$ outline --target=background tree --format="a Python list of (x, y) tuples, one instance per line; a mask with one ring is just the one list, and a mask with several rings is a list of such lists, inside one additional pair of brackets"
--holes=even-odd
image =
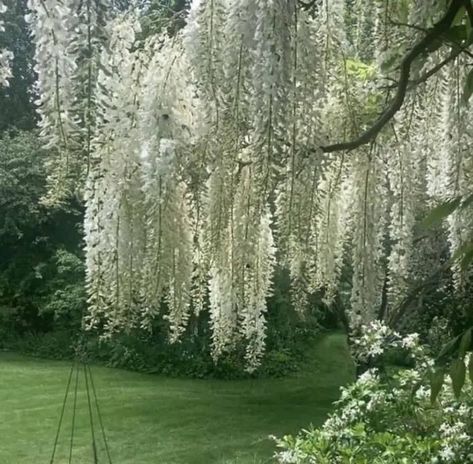
[(13, 58), (11, 62), (11, 70), (12, 76), (9, 80), (9, 85), (0, 89), (0, 104), (2, 108), (0, 115), (0, 132), (10, 128), (15, 128), (23, 130), (29, 130), (34, 128), (36, 123), (36, 115), (34, 103), (35, 98), (34, 83), (36, 78), (33, 69), (34, 63), (33, 59), (34, 48), (25, 19), (27, 11), (27, 0), (9, 0), (5, 2), (7, 9), (4, 15), (4, 31), (0, 38), (0, 47), (13, 52)]
[(80, 315), (85, 306), (84, 277), (84, 268), (81, 260), (82, 236), (81, 224), (83, 216), (80, 205), (70, 202), (67, 208), (54, 209), (46, 208), (40, 201), (46, 192), (45, 183), (46, 179), (45, 154), (42, 150), (37, 134), (24, 132), (11, 135), (4, 133), (0, 143), (0, 212), (1, 216), (0, 227), (1, 258), (0, 263), (0, 318), (2, 345), (15, 338), (20, 334), (36, 334), (51, 331), (54, 327), (58, 328), (71, 325), (77, 328), (80, 324)]

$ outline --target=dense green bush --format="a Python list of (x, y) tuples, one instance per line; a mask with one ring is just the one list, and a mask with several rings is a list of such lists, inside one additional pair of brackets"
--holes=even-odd
[(56, 328), (77, 326), (84, 302), (81, 228), (82, 212), (79, 204), (73, 201), (60, 207), (47, 207), (40, 202), (45, 192), (47, 172), (45, 154), (40, 148), (38, 138), (34, 132), (28, 133), (19, 132), (4, 136), (0, 140), (1, 161), (0, 166), (0, 330), (3, 334), (1, 339), (18, 337), (27, 334), (38, 335)]
[(64, 329), (59, 329), (49, 332), (31, 332), (26, 334), (20, 335), (13, 333), (0, 340), (0, 348), (25, 354), (34, 357), (61, 360), (67, 360), (72, 359), (75, 353), (75, 348), (76, 334), (70, 330)]
[(278, 442), (283, 451), (278, 454), (279, 463), (309, 463), (332, 464), (340, 463), (367, 464), (389, 464), (410, 463), (415, 464), (450, 463), (461, 464), (473, 461), (473, 444), (471, 439), (473, 432), (472, 414), (473, 402), (473, 388), (467, 388), (461, 401), (454, 400), (451, 390), (446, 389), (441, 404), (431, 405), (429, 388), (421, 387), (414, 388), (417, 380), (410, 370), (401, 371), (387, 381), (380, 376), (376, 371), (372, 370), (362, 375), (355, 384), (343, 391), (342, 398), (337, 404), (337, 410), (327, 421), (322, 428), (306, 431), (295, 437), (289, 435)]
[[(172, 344), (168, 342), (168, 328), (161, 318), (154, 323), (152, 334), (138, 330), (116, 336), (110, 339), (100, 340), (97, 335), (89, 334), (86, 350), (90, 358), (109, 366), (145, 372), (176, 376), (184, 376), (200, 378), (209, 377), (228, 379), (234, 379), (252, 377), (281, 377), (300, 369), (306, 359), (307, 347), (321, 330), (315, 317), (304, 323), (296, 314), (292, 313), (292, 319), (288, 320), (292, 311), (282, 307), (284, 300), (281, 296), (270, 302), (268, 318), (268, 329), (267, 349), (260, 368), (251, 374), (247, 372), (244, 358), (245, 346), (241, 343), (241, 348), (225, 354), (216, 362), (211, 357), (211, 333), (209, 325), (208, 314), (203, 313), (198, 317), (191, 318), (186, 336), (179, 342)], [(281, 319), (278, 316), (285, 309), (289, 315)]]
[(83, 346), (82, 352), (92, 362), (114, 367), (148, 373), (199, 378), (239, 379), (253, 377), (282, 377), (300, 369), (306, 360), (306, 346), (311, 343), (312, 337), (303, 338), (297, 346), (283, 347), (269, 347), (259, 369), (250, 374), (246, 371), (243, 344), (240, 353), (238, 350), (224, 355), (215, 363), (211, 356), (209, 333), (205, 333), (191, 338), (184, 338), (181, 342), (169, 344), (166, 332), (156, 330), (152, 333), (144, 333), (139, 330), (125, 334), (117, 335), (111, 339), (101, 340), (98, 334), (92, 333), (83, 334), (79, 331), (59, 326), (50, 332), (29, 332), (21, 334), (11, 332), (9, 337), (0, 335), (0, 347), (35, 356), (56, 359), (72, 359), (75, 353), (75, 346)]
[(149, 373), (200, 378), (207, 377), (234, 379), (252, 376), (277, 377), (284, 376), (299, 369), (305, 359), (306, 347), (320, 330), (316, 314), (308, 314), (303, 321), (290, 306), (288, 296), (283, 285), (278, 286), (269, 305), (267, 351), (261, 367), (251, 375), (245, 371), (244, 352), (244, 343), (240, 349), (224, 355), (215, 363), (211, 356), (211, 341), (208, 314), (204, 313), (191, 319), (187, 334), (180, 342), (173, 344), (168, 343), (168, 328), (164, 320), (157, 319), (150, 334), (137, 329), (126, 334), (118, 334), (110, 339), (101, 340), (97, 333), (80, 333), (80, 318), (85, 305), (84, 275), (83, 262), (78, 256), (59, 249), (49, 263), (43, 263), (38, 271), (48, 277), (42, 280), (41, 292), (35, 296), (36, 317), (52, 322), (43, 331), (28, 327), (19, 331), (18, 324), (26, 315), (23, 311), (7, 317), (5, 311), (0, 312), (6, 317), (0, 323), (0, 329), (10, 333), (0, 338), (3, 347), (37, 356), (58, 359), (65, 359), (74, 357), (74, 347), (82, 337), (85, 353), (90, 360), (112, 367), (122, 368)]
[[(252, 376), (277, 377), (284, 376), (299, 369), (304, 362), (308, 346), (319, 331), (317, 312), (308, 313), (303, 321), (289, 304), (289, 293), (285, 291), (284, 280), (277, 286), (273, 297), (269, 303), (267, 344), (268, 348), (261, 367), (251, 375), (245, 371), (244, 352), (244, 343), (240, 349), (224, 355), (215, 363), (211, 356), (211, 335), (207, 312), (191, 319), (188, 328), (188, 333), (180, 342), (173, 344), (168, 343), (168, 328), (164, 319), (157, 319), (150, 334), (137, 329), (126, 334), (118, 334), (110, 339), (101, 340), (96, 332), (81, 334), (80, 326), (81, 316), (86, 304), (83, 262), (81, 258), (60, 248), (48, 261), (42, 263), (34, 272), (41, 275), (39, 290), (29, 296), (34, 304), (35, 321), (21, 309), (9, 312), (3, 305), (0, 316), (0, 346), (36, 356), (59, 359), (73, 358), (75, 345), (83, 338), (85, 352), (89, 359), (113, 367), (175, 376), (206, 377), (233, 379)], [(43, 321), (39, 331), (38, 319)]]

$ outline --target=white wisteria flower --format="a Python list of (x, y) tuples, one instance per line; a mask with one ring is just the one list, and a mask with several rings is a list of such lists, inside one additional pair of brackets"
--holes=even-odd
[[(357, 346), (359, 360), (382, 355), (387, 338), (394, 337), (403, 349), (413, 349), (418, 344), (414, 334), (402, 341), (383, 326), (369, 324), (395, 316), (419, 278), (427, 277), (444, 258), (446, 246), (452, 256), (472, 239), (473, 214), (457, 210), (444, 221), (440, 239), (418, 236), (419, 220), (431, 207), (453, 198), (466, 198), (473, 193), (473, 131), (470, 122), (473, 106), (459, 95), (470, 64), (463, 53), (446, 63), (441, 70), (408, 94), (401, 109), (373, 143), (342, 153), (323, 150), (328, 140), (352, 140), (384, 110), (385, 87), (400, 76), (389, 62), (401, 57), (419, 37), (418, 29), (393, 27), (386, 18), (405, 18), (428, 29), (444, 9), (438, 0), (403, 2), (367, 2), (348, 0), (320, 0), (309, 10), (296, 0), (194, 0), (182, 29), (168, 33), (168, 27), (148, 36), (141, 31), (139, 8), (121, 13), (106, 0), (28, 0), (30, 25), (35, 45), (38, 104), (41, 134), (51, 154), (48, 201), (58, 202), (69, 194), (86, 198), (86, 253), (89, 301), (88, 326), (100, 327), (108, 334), (135, 326), (150, 330), (156, 317), (169, 321), (171, 342), (185, 334), (190, 318), (208, 309), (214, 359), (243, 344), (248, 370), (256, 369), (264, 354), (266, 339), (266, 314), (275, 268), (285, 268), (290, 274), (292, 304), (302, 315), (315, 294), (327, 305), (344, 300), (350, 332), (361, 334)], [(447, 58), (443, 46), (412, 70), (415, 79)], [(9, 78), (9, 52), (0, 51), (0, 85)], [(468, 272), (456, 266), (453, 273), (456, 292), (462, 292)], [(425, 369), (432, 361), (424, 357)]]

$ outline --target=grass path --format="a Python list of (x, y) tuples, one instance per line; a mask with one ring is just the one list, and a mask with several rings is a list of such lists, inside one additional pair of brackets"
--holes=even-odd
[[(311, 361), (306, 371), (290, 378), (280, 379), (228, 381), (173, 379), (93, 366), (93, 373), (114, 464), (248, 464), (270, 462), (274, 444), (267, 438), (269, 434), (279, 435), (294, 432), (311, 424), (320, 425), (329, 411), (331, 402), (338, 397), (339, 386), (349, 381), (353, 375), (343, 336), (337, 334), (322, 337), (315, 345)], [(49, 464), (54, 437), (70, 366), (66, 363), (28, 358), (4, 352), (0, 357), (0, 464)], [(90, 430), (84, 385), (79, 384), (73, 463), (93, 463), (90, 444)], [(55, 463), (68, 463), (72, 401), (70, 401), (64, 420), (64, 432), (61, 436)], [(101, 464), (106, 462), (101, 441), (98, 446)]]

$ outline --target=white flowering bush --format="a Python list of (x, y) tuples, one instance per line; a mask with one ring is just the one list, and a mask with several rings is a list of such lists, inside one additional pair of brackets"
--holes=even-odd
[(432, 367), (434, 363), (428, 356), (429, 350), (424, 346), (420, 344), (420, 339), (419, 334), (413, 333), (403, 336), (385, 325), (379, 321), (374, 321), (360, 327), (359, 333), (353, 341), (352, 352), (357, 363), (372, 363), (381, 358), (390, 352), (402, 350), (411, 361), (416, 363), (418, 369), (421, 368), (424, 372)]
[(278, 463), (334, 464), (339, 463), (420, 463), (473, 463), (473, 382), (467, 382), (458, 399), (447, 379), (436, 400), (432, 402), (431, 387), (424, 384), (433, 370), (433, 361), (420, 344), (416, 334), (403, 337), (387, 328), (372, 324), (364, 329), (364, 335), (358, 340), (359, 356), (363, 357), (382, 354), (389, 348), (403, 348), (414, 363), (414, 367), (381, 371), (375, 368), (370, 369), (363, 374), (351, 385), (342, 389), (341, 397), (336, 403), (336, 409), (321, 428), (306, 430), (295, 436), (286, 436), (275, 441), (280, 449), (276, 456)]

